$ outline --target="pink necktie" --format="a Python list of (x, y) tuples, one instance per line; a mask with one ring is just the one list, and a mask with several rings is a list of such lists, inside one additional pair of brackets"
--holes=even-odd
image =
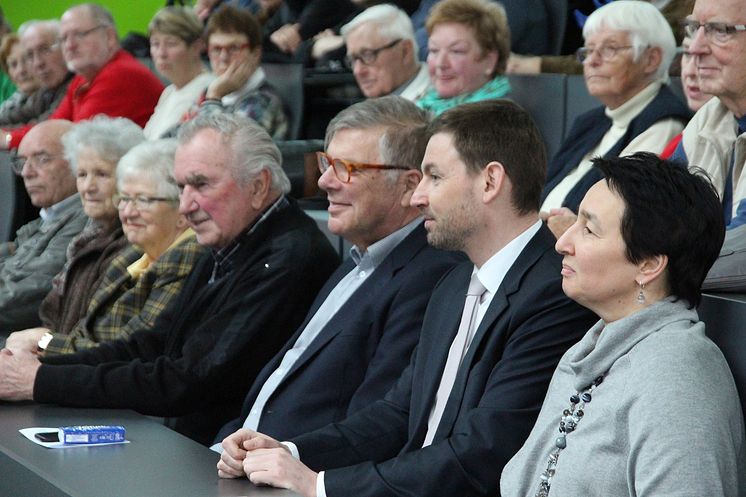
[(486, 289), (479, 280), (475, 272), (471, 278), (459, 327), (451, 346), (436, 395), (435, 402), (428, 420), (428, 429), (423, 444), (423, 448), (431, 444), (445, 408), (449, 396), (454, 384), (458, 369), (469, 346), (475, 332), (477, 313), (482, 296)]

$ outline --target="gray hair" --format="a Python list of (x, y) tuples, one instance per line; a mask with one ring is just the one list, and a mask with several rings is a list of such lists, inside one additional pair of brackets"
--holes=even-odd
[(47, 20), (30, 20), (22, 24), (18, 29), (18, 33), (21, 38), (31, 29), (36, 28), (52, 33), (55, 38), (59, 38), (60, 26), (60, 22), (56, 19), (51, 19)]
[(122, 157), (117, 168), (117, 187), (121, 190), (123, 183), (131, 179), (141, 179), (145, 178), (151, 181), (156, 187), (156, 195), (177, 201), (179, 197), (179, 190), (173, 173), (175, 152), (178, 144), (176, 139), (171, 138), (143, 142), (135, 146)]
[(270, 172), (272, 189), (285, 194), (290, 192), (290, 182), (282, 167), (282, 155), (267, 131), (250, 118), (230, 113), (219, 113), (211, 115), (200, 115), (181, 126), (177, 135), (180, 144), (187, 144), (201, 131), (205, 129), (211, 129), (219, 134), (224, 144), (230, 146), (234, 159), (231, 165), (233, 179), (246, 186), (258, 173), (265, 169)]
[(341, 28), (340, 33), (346, 41), (347, 35), (357, 28), (368, 23), (375, 24), (378, 28), (378, 32), (380, 36), (392, 41), (396, 39), (408, 40), (412, 43), (414, 55), (418, 53), (418, 46), (415, 36), (413, 25), (409, 16), (402, 9), (390, 4), (380, 4), (368, 8), (355, 17)]
[[(383, 97), (364, 100), (345, 109), (332, 119), (327, 128), (325, 139), (325, 148), (327, 149), (336, 132), (345, 129), (364, 129), (385, 128), (379, 142), (379, 153), (385, 164), (406, 166), (412, 169), (420, 168), (429, 137), (426, 127), (429, 122), (429, 114), (410, 101), (398, 96), (389, 95)], [(399, 171), (391, 171), (393, 178), (397, 177)]]
[(85, 9), (96, 25), (100, 25), (114, 28), (116, 31), (116, 27), (114, 19), (110, 11), (101, 5), (94, 3), (82, 3), (74, 6), (67, 10), (73, 10), (81, 8)]
[(628, 33), (633, 49), (633, 57), (636, 62), (647, 47), (657, 47), (662, 51), (661, 63), (653, 78), (664, 83), (668, 82), (668, 70), (676, 52), (676, 42), (670, 26), (658, 9), (649, 3), (636, 0), (617, 0), (599, 8), (588, 17), (583, 28), (583, 35), (585, 39), (603, 29), (624, 31)]
[(143, 131), (137, 124), (126, 118), (114, 118), (103, 115), (99, 115), (92, 119), (78, 122), (61, 139), (64, 149), (64, 155), (73, 172), (77, 172), (77, 162), (78, 156), (83, 149), (91, 149), (103, 160), (116, 165), (119, 161), (132, 147), (145, 140)]

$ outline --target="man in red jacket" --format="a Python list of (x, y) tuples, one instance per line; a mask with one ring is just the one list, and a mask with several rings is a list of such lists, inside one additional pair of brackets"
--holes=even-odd
[[(67, 67), (76, 74), (69, 86), (66, 95), (49, 119), (63, 119), (75, 122), (93, 117), (98, 114), (129, 118), (141, 126), (145, 125), (151, 114), (163, 89), (162, 83), (148, 69), (120, 47), (113, 18), (108, 10), (96, 4), (82, 4), (70, 8), (61, 16), (59, 41)], [(6, 131), (0, 139), (0, 147), (15, 149), (31, 126)]]

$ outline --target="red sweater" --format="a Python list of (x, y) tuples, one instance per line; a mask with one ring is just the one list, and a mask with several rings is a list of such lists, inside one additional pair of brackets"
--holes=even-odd
[[(63, 99), (55, 111), (50, 115), (49, 119), (63, 119), (75, 122), (91, 118), (99, 114), (103, 114), (115, 117), (126, 117), (143, 127), (150, 117), (164, 87), (158, 78), (148, 69), (127, 52), (120, 49), (112, 58), (94, 77), (90, 82), (80, 75), (76, 75), (71, 82)], [(16, 149), (25, 134), (31, 129), (31, 125), (9, 131), (12, 136), (9, 148)]]

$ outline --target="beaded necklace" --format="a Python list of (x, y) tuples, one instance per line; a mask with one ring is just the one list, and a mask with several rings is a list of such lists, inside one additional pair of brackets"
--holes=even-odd
[(541, 474), (539, 487), (534, 497), (548, 497), (552, 481), (560, 453), (567, 445), (566, 436), (575, 430), (579, 422), (584, 416), (585, 405), (591, 402), (592, 398), (592, 392), (603, 382), (603, 374), (595, 379), (592, 383), (581, 392), (577, 392), (570, 396), (570, 407), (564, 410), (560, 418), (559, 427), (560, 434), (555, 441), (555, 449), (550, 455), (548, 461), (547, 469)]

